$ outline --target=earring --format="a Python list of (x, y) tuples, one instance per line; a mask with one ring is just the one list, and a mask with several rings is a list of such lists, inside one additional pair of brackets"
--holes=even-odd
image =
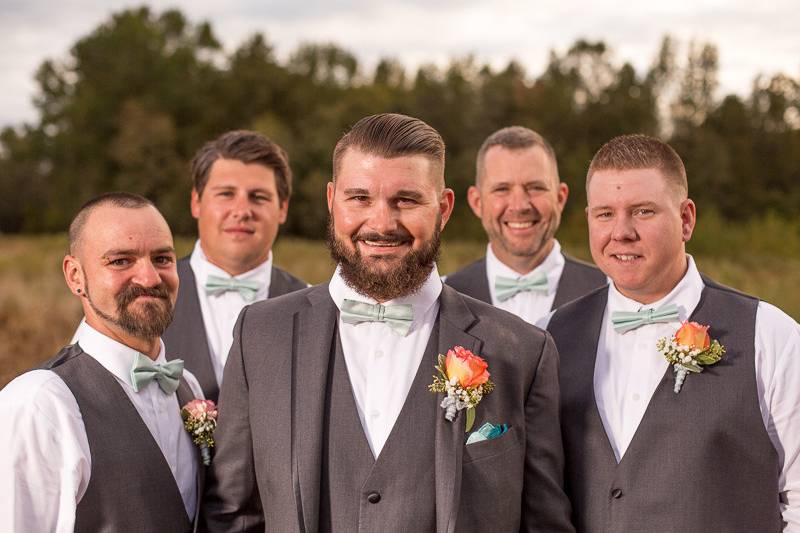
[(81, 293), (81, 289), (79, 288), (75, 290), (77, 291), (76, 292), (79, 294)]

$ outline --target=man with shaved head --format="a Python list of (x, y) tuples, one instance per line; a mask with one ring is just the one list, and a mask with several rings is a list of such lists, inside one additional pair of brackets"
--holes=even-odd
[(553, 309), (606, 283), (606, 277), (595, 267), (563, 254), (555, 236), (569, 192), (568, 185), (560, 180), (555, 153), (549, 142), (535, 131), (519, 126), (511, 126), (496, 131), (486, 139), (478, 151), (476, 167), (476, 183), (468, 189), (468, 202), (475, 215), (480, 218), (489, 240), (485, 257), (448, 276), (445, 282), (461, 292), (515, 314), (530, 323), (535, 323)]
[(67, 346), (40, 368), (19, 376), (0, 391), (0, 450), (0, 530), (11, 532), (48, 531), (85, 531), (190, 532), (198, 505), (198, 453), (182, 423), (180, 406), (203, 394), (198, 383), (179, 360), (167, 362), (161, 336), (172, 319), (178, 284), (172, 235), (164, 218), (148, 199), (128, 193), (108, 193), (84, 204), (69, 228), (70, 247), (62, 266), (68, 288), (82, 303), (85, 318), (76, 335), (77, 343)]
[[(665, 142), (643, 135), (624, 135), (607, 142), (593, 158), (586, 177), (590, 247), (594, 261), (614, 282), (556, 310), (547, 326), (558, 347), (561, 365), (562, 429), (566, 459), (566, 482), (573, 506), (573, 517), (577, 530), (592, 533), (640, 532), (800, 532), (800, 325), (772, 305), (718, 284), (702, 274), (685, 248), (696, 225), (696, 204), (689, 198), (686, 171), (678, 154)], [(715, 340), (725, 349), (720, 360), (720, 349), (710, 341)]]

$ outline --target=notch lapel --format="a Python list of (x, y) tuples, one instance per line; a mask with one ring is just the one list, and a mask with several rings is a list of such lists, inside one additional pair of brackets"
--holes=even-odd
[[(445, 419), (443, 409), (437, 409), (435, 436), (436, 523), (438, 533), (453, 533), (455, 530), (460, 499), (463, 447), (466, 439), (465, 428), (465, 415), (463, 411), (459, 411), (454, 421), (450, 422)], [(440, 298), (439, 321), (439, 354), (445, 354), (457, 344), (477, 353), (481, 351), (482, 341), (466, 332), (478, 320), (455, 289), (444, 284)], [(444, 396), (441, 392), (438, 396), (440, 403)]]
[(293, 336), (292, 395), (292, 473), (298, 516), (299, 529), (303, 532), (314, 532), (318, 530), (319, 508), (319, 492), (321, 471), (324, 412), (329, 373), (330, 357), (338, 311), (328, 292), (328, 284), (318, 286), (307, 295), (310, 304), (295, 315)]

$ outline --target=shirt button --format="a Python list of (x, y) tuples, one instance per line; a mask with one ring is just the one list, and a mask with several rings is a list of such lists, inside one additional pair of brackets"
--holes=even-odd
[(381, 496), (380, 494), (376, 492), (371, 492), (367, 497), (368, 502), (373, 504), (377, 504), (381, 500)]
[(376, 419), (380, 417), (380, 412), (376, 410), (374, 411), (372, 411), (370, 415), (372, 417), (370, 418)]
[(640, 399), (640, 394), (638, 393), (634, 393), (632, 396), (633, 400), (636, 402), (638, 402)]
[(612, 488), (611, 494), (612, 498), (616, 499), (620, 499), (621, 498), (623, 494), (622, 490), (618, 488), (614, 488), (613, 490)]
[(382, 358), (383, 354), (384, 353), (380, 350), (377, 350), (375, 353), (375, 357), (379, 359), (380, 358)]

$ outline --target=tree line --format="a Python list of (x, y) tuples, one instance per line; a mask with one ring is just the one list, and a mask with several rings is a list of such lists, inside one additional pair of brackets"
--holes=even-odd
[(312, 238), (323, 236), (327, 214), (323, 198), (334, 143), (361, 116), (388, 111), (410, 114), (428, 122), (443, 134), (447, 147), (447, 180), (459, 199), (448, 235), (462, 237), (482, 235), (464, 200), (466, 188), (473, 182), (475, 152), (484, 138), (499, 127), (516, 124), (532, 127), (551, 141), (558, 155), (560, 175), (572, 190), (568, 211), (582, 210), (585, 199), (583, 181), (590, 158), (603, 143), (617, 134), (639, 132), (661, 136), (676, 148), (686, 163), (692, 197), (705, 209), (713, 208), (723, 219), (741, 221), (769, 213), (796, 220), (800, 198), (800, 80), (784, 74), (754, 78), (750, 95), (717, 97), (718, 51), (712, 43), (692, 43), (685, 55), (678, 57), (676, 41), (665, 36), (647, 72), (639, 73), (628, 63), (617, 66), (606, 43), (578, 40), (564, 53), (551, 52), (545, 70), (535, 77), (515, 60), (497, 70), (470, 57), (454, 58), (446, 66), (424, 65), (412, 72), (394, 58), (384, 58), (372, 69), (362, 67), (353, 53), (334, 44), (304, 43), (282, 62), (264, 35), (255, 33), (231, 53), (225, 53), (209, 22), (192, 23), (177, 9), (157, 13), (146, 7), (121, 11), (76, 42), (64, 58), (45, 60), (37, 70), (36, 122), (5, 128), (0, 134), (0, 233), (63, 231), (76, 208), (93, 195), (110, 190), (136, 191), (156, 201), (177, 234), (191, 234), (195, 228), (188, 209), (189, 190), (188, 161), (204, 142), (229, 129), (247, 128), (262, 132), (287, 149), (296, 181), (285, 233)]

